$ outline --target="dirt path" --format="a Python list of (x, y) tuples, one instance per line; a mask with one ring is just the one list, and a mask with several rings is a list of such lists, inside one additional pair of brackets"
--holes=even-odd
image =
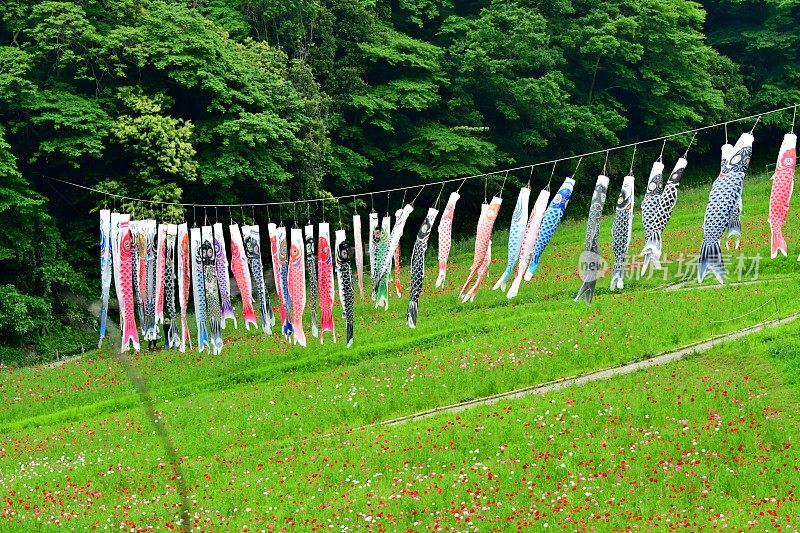
[(377, 426), (381, 425), (390, 426), (423, 419), (442, 413), (456, 413), (479, 405), (491, 405), (501, 400), (514, 399), (534, 394), (543, 394), (563, 389), (570, 386), (581, 385), (591, 382), (609, 379), (615, 376), (628, 374), (644, 369), (678, 360), (689, 354), (704, 352), (722, 343), (792, 322), (800, 317), (800, 313), (794, 313), (783, 318), (767, 321), (725, 334), (719, 335), (706, 340), (690, 344), (678, 349), (658, 355), (649, 359), (637, 361), (606, 369), (592, 372), (578, 376), (570, 377), (539, 385), (528, 387), (473, 400), (441, 407), (384, 421), (373, 425)]

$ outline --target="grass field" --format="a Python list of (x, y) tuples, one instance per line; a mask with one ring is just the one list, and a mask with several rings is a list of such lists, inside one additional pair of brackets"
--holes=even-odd
[[(222, 355), (168, 352), (135, 355), (133, 365), (148, 380), (158, 416), (170, 430), (189, 489), (193, 526), (210, 531), (250, 529), (493, 530), (533, 527), (618, 529), (655, 527), (797, 529), (796, 478), (797, 387), (800, 347), (796, 325), (788, 325), (662, 368), (538, 397), (525, 398), (397, 426), (357, 428), (410, 413), (629, 362), (800, 309), (797, 254), (800, 217), (791, 212), (785, 230), (791, 257), (769, 260), (767, 212), (770, 182), (754, 176), (748, 179), (744, 197), (743, 253), (747, 268), (760, 255), (757, 281), (752, 271), (725, 288), (680, 283), (700, 245), (707, 190), (683, 190), (664, 239), (668, 276), (627, 280), (624, 293), (610, 294), (604, 277), (591, 307), (572, 301), (579, 286), (577, 264), (586, 222), (564, 222), (549, 245), (536, 276), (512, 302), (490, 288), (505, 265), (505, 235), (495, 234), (490, 274), (474, 304), (461, 305), (455, 297), (471, 260), (472, 242), (455, 245), (445, 288), (434, 291), (436, 244), (432, 242), (417, 330), (405, 326), (406, 297), (392, 299), (388, 313), (360, 303), (356, 311), (356, 342), (348, 351), (343, 343), (294, 348), (278, 337), (228, 329)], [(176, 528), (179, 497), (162, 449), (124, 371), (108, 347), (60, 368), (4, 369), (0, 375), (2, 406), (0, 453), (0, 530), (28, 531), (53, 527), (140, 530)], [(613, 209), (606, 209), (601, 239), (604, 258), (609, 256)], [(643, 242), (638, 210), (630, 252), (638, 254)], [(476, 214), (456, 211), (456, 223), (474, 226)], [(509, 217), (516, 197), (508, 194), (500, 217)], [(612, 180), (607, 206), (615, 202), (620, 180)], [(738, 260), (728, 262), (732, 282)]]

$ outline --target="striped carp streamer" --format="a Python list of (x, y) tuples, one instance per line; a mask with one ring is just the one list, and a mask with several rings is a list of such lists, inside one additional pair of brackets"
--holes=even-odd
[(532, 258), (525, 276), (525, 280), (529, 281), (535, 273), (538, 268), (542, 253), (546, 248), (560, 223), (570, 200), (575, 182), (574, 178), (566, 178), (560, 188), (551, 201), (549, 206), (543, 216), (539, 232), (532, 253)]
[(120, 287), (121, 293), (120, 304), (122, 319), (122, 331), (121, 352), (127, 351), (132, 347), (135, 351), (139, 351), (140, 347), (138, 333), (135, 321), (133, 286), (132, 282), (134, 265), (132, 258), (132, 239), (126, 214), (119, 222), (118, 244), (120, 265), (119, 271), (120, 277)]
[(528, 221), (528, 206), (531, 189), (523, 186), (520, 190), (513, 213), (509, 231), (508, 246), (508, 258), (505, 270), (495, 284), (492, 289), (497, 290), (499, 289), (505, 292), (508, 281), (514, 271), (514, 267), (519, 259), (522, 242)]
[[(726, 137), (726, 143), (721, 148), (721, 152), (720, 171), (718, 176), (724, 174), (727, 162), (733, 154), (734, 146), (728, 143)], [(734, 235), (738, 217), (736, 208), (734, 208), (726, 224), (726, 229), (729, 233), (731, 230), (731, 223), (734, 227)], [(726, 238), (726, 247), (728, 247), (728, 243)]]
[(157, 275), (157, 251), (156, 247), (157, 239), (157, 229), (155, 220), (145, 220), (146, 265), (146, 289), (145, 312), (144, 339), (154, 344), (158, 337), (158, 329), (156, 321), (156, 309), (157, 289), (156, 285)]
[(251, 324), (258, 330), (258, 321), (253, 306), (253, 289), (246, 249), (242, 237), (242, 232), (238, 224), (231, 224), (229, 227), (230, 234), (231, 256), (230, 268), (238, 287), (242, 301), (242, 311), (245, 327), (248, 331)]
[(614, 254), (614, 262), (610, 285), (610, 291), (624, 288), (625, 263), (631, 239), (634, 214), (634, 176), (630, 175), (624, 178), (621, 190), (616, 207), (616, 214), (612, 228), (612, 246)]
[(156, 324), (164, 324), (164, 295), (166, 275), (166, 248), (167, 224), (158, 224), (157, 230), (156, 251), (156, 264), (155, 305), (155, 318)]
[(658, 234), (657, 228), (660, 206), (660, 198), (663, 187), (663, 182), (662, 178), (664, 166), (660, 159), (653, 163), (649, 177), (646, 192), (641, 204), (642, 214), (642, 220), (645, 232), (645, 244), (640, 254), (644, 257), (641, 268), (642, 275), (652, 263), (654, 269), (661, 269), (660, 264), (655, 257), (655, 252), (656, 248), (660, 248), (660, 243), (655, 241)]
[(521, 282), (527, 271), (528, 266), (531, 260), (533, 249), (539, 233), (544, 214), (548, 206), (550, 191), (546, 188), (539, 193), (529, 216), (521, 244), (519, 260), (517, 266), (515, 277), (507, 294), (507, 298), (511, 299), (517, 296)]
[(194, 297), (194, 304), (195, 316), (197, 327), (197, 348), (198, 352), (202, 352), (206, 348), (211, 352), (211, 347), (208, 334), (207, 325), (207, 314), (204, 275), (202, 261), (202, 247), (201, 228), (193, 227), (190, 231), (191, 255), (192, 281), (192, 290)]
[(439, 270), (435, 285), (436, 288), (441, 287), (444, 283), (446, 277), (447, 265), (451, 247), (452, 226), (455, 207), (460, 197), (459, 192), (452, 192), (445, 207), (439, 223), (438, 230), (439, 241), (438, 242), (438, 260)]
[[(380, 237), (379, 216), (374, 210), (369, 213), (369, 232), (368, 249), (370, 265), (370, 280), (374, 283), (376, 275), (377, 263), (376, 255), (378, 243)], [(373, 294), (371, 299), (375, 299), (374, 294)]]
[(304, 252), (305, 246), (302, 229), (298, 228), (292, 228), (290, 234), (290, 245), (289, 250), (288, 281), (293, 309), (292, 315), (293, 337), (293, 343), (306, 347), (307, 343), (302, 321), (306, 303), (305, 262)]
[(175, 297), (176, 293), (176, 247), (178, 226), (174, 224), (168, 224), (167, 228), (165, 258), (165, 283), (164, 304), (166, 315), (165, 324), (167, 324), (165, 335), (165, 344), (168, 349), (176, 349), (180, 347), (180, 337), (176, 301)]
[(261, 325), (262, 329), (267, 335), (271, 335), (274, 321), (274, 317), (264, 278), (260, 239), (260, 230), (258, 225), (242, 226), (242, 231), (246, 254), (249, 264), (251, 272), (251, 279), (253, 280), (255, 292), (257, 294), (261, 313)]
[(310, 294), (310, 315), (312, 336), (316, 338), (319, 334), (319, 329), (317, 312), (318, 300), (318, 288), (317, 261), (315, 249), (314, 234), (314, 226), (310, 224), (305, 226), (304, 230), (305, 248), (305, 257), (307, 282)]
[(363, 243), (361, 225), (361, 219), (360, 215), (356, 214), (353, 217), (353, 224), (354, 244), (355, 254), (356, 272), (359, 291), (362, 301), (364, 297), (363, 268), (364, 269), (363, 247)]
[(216, 257), (213, 238), (213, 231), (211, 226), (202, 226), (201, 231), (201, 245), (200, 249), (206, 300), (206, 307), (210, 325), (212, 354), (216, 355), (220, 353), (223, 347), (222, 330), (222, 315), (216, 270)]
[(411, 282), (408, 307), (406, 319), (409, 327), (415, 328), (418, 316), (418, 306), (424, 283), (425, 269), (425, 256), (429, 239), (438, 211), (436, 208), (430, 207), (427, 213), (418, 232), (416, 240), (412, 251), (411, 264)]
[(218, 222), (212, 225), (213, 231), (213, 238), (215, 254), (215, 265), (222, 315), (222, 329), (225, 329), (226, 320), (231, 319), (234, 323), (234, 328), (238, 328), (235, 312), (231, 301), (230, 280), (228, 272), (229, 267), (222, 224)]
[(332, 333), (334, 343), (336, 340), (335, 328), (333, 320), (334, 287), (333, 274), (333, 264), (332, 249), (330, 241), (330, 227), (328, 223), (324, 222), (319, 224), (319, 228), (317, 252), (317, 259), (319, 286), (319, 298), (321, 315), (320, 326), (320, 338), (321, 344), (324, 344), (324, 333), (327, 331)]
[(135, 312), (141, 328), (144, 326), (145, 318), (144, 303), (146, 296), (146, 247), (144, 234), (140, 232), (140, 225), (143, 225), (143, 221), (134, 220), (130, 220), (129, 224), (131, 239), (132, 286)]
[[(736, 201), (730, 215), (726, 228), (725, 245), (726, 249), (730, 249), (730, 240), (735, 239), (734, 248), (739, 250), (741, 239), (742, 228), (741, 225), (741, 219), (743, 211), (742, 198), (743, 187), (738, 193)], [(727, 148), (727, 154), (722, 156), (725, 160), (729, 160), (733, 152), (733, 148)]]
[[(391, 230), (385, 246), (386, 248), (383, 259), (379, 264), (375, 286), (373, 288), (373, 292), (376, 296), (376, 308), (382, 306), (388, 311), (388, 278), (395, 251), (398, 246), (403, 233), (405, 224), (410, 214), (413, 210), (413, 206), (407, 203), (399, 213), (394, 226)], [(386, 293), (380, 292), (380, 285), (386, 283)], [(388, 215), (384, 220), (384, 224), (388, 225)], [(384, 239), (382, 234), (381, 239)]]
[(336, 230), (335, 234), (336, 250), (336, 268), (339, 282), (341, 303), (346, 327), (346, 337), (347, 349), (352, 345), (354, 336), (354, 292), (353, 281), (345, 230)]
[[(278, 295), (279, 305), (279, 313), (281, 321), (281, 330), (283, 331), (287, 324), (287, 319), (286, 304), (284, 300), (283, 284), (281, 278), (279, 238), (277, 226), (273, 223), (268, 223), (268, 233), (270, 244), (271, 257), (273, 270), (273, 277), (276, 291)], [(284, 232), (286, 230), (282, 228)]]
[(98, 348), (102, 347), (102, 342), (106, 335), (106, 326), (111, 283), (113, 276), (112, 257), (111, 224), (111, 212), (107, 209), (102, 209), (99, 214), (100, 218), (100, 263), (101, 285), (101, 298), (100, 319)]
[(712, 185), (705, 213), (703, 227), (704, 235), (698, 260), (698, 282), (702, 282), (705, 277), (709, 272), (713, 273), (720, 284), (724, 284), (724, 264), (721, 251), (720, 240), (729, 222), (731, 213), (735, 210), (740, 197), (745, 175), (748, 169), (752, 153), (753, 135), (746, 132), (741, 135), (723, 169)]
[(591, 304), (596, 286), (596, 282), (601, 273), (602, 263), (599, 240), (600, 232), (600, 224), (603, 208), (606, 200), (609, 178), (601, 174), (597, 179), (590, 206), (584, 248), (580, 262), (583, 267), (581, 278), (583, 282), (574, 300), (584, 299), (587, 305)]
[(192, 344), (190, 332), (188, 326), (187, 316), (192, 280), (191, 251), (188, 227), (186, 223), (178, 224), (177, 237), (178, 275), (178, 295), (180, 308), (181, 324), (180, 343), (179, 348), (181, 352), (185, 352), (186, 345), (187, 341), (191, 350)]
[(374, 307), (384, 306), (388, 311), (388, 280), (385, 275), (381, 277), (379, 271), (388, 253), (389, 238), (390, 232), (390, 220), (388, 214), (382, 218), (380, 228), (376, 230), (377, 234), (376, 257), (376, 273), (373, 282), (372, 299), (376, 302)]
[(473, 261), (469, 274), (460, 291), (459, 297), (462, 302), (471, 301), (473, 300), (482, 280), (480, 272), (485, 260), (490, 243), (493, 226), (497, 217), (503, 199), (495, 195), (489, 204), (483, 204), (478, 222), (476, 235)]
[(797, 135), (788, 132), (783, 139), (779, 152), (775, 170), (772, 177), (772, 187), (770, 196), (769, 213), (768, 220), (771, 231), (770, 247), (771, 251), (771, 258), (776, 258), (779, 252), (787, 257), (787, 245), (782, 232), (789, 210), (793, 187), (793, 183), (796, 166), (796, 153)]
[(662, 253), (662, 234), (668, 223), (677, 200), (679, 185), (688, 163), (686, 158), (686, 154), (678, 159), (669, 177), (659, 198), (659, 208), (658, 215), (655, 221), (654, 229), (658, 232), (654, 239), (655, 246), (653, 248), (653, 262), (658, 265), (660, 270), (660, 260)]

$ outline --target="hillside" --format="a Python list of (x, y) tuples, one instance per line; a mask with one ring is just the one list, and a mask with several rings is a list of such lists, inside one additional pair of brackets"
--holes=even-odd
[[(737, 259), (728, 260), (728, 287), (682, 279), (699, 249), (708, 188), (683, 189), (663, 242), (669, 275), (627, 280), (624, 292), (609, 294), (607, 277), (600, 280), (592, 306), (572, 301), (579, 286), (577, 260), (583, 245), (585, 221), (568, 220), (558, 229), (533, 280), (511, 301), (491, 287), (505, 265), (505, 234), (494, 235), (492, 268), (474, 304), (459, 304), (456, 297), (471, 260), (472, 242), (454, 245), (445, 288), (434, 290), (436, 243), (431, 244), (417, 330), (405, 326), (406, 297), (391, 298), (388, 312), (357, 304), (355, 345), (310, 342), (308, 349), (289, 346), (281, 337), (229, 329), (221, 356), (163, 351), (135, 355), (131, 364), (148, 382), (156, 413), (171, 433), (186, 483), (195, 527), (209, 530), (343, 527), (380, 530), (452, 528), (509, 529), (535, 521), (552, 526), (603, 528), (693, 526), (767, 527), (770, 521), (788, 524), (798, 515), (794, 441), (798, 421), (796, 372), (797, 324), (791, 324), (668, 366), (543, 396), (519, 399), (393, 427), (358, 428), (412, 413), (631, 362), (768, 319), (799, 312), (800, 220), (797, 209), (790, 213), (785, 232), (791, 257), (769, 260), (767, 213), (770, 182), (755, 171), (745, 183), (742, 250), (747, 266), (760, 255), (757, 279), (752, 272), (736, 278)], [(0, 528), (24, 531), (59, 524), (75, 529), (173, 527), (179, 500), (168, 462), (122, 366), (107, 346), (67, 365), (2, 370), (0, 384), (4, 415), (0, 425), (0, 494), (5, 502)], [(612, 211), (606, 209), (601, 228), (602, 256), (609, 258)], [(642, 230), (638, 198), (631, 253), (641, 250)], [(475, 213), (456, 212), (457, 224), (475, 225)], [(607, 206), (615, 202), (622, 178), (613, 177)], [(501, 219), (510, 217), (515, 193), (507, 193)], [(408, 230), (402, 246), (411, 247), (414, 228)], [(337, 330), (345, 326), (334, 309)]]

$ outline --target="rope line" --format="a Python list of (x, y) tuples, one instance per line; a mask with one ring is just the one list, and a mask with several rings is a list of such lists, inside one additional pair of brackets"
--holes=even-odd
[[(621, 150), (640, 145), (666, 140), (688, 134), (692, 134), (722, 126), (725, 127), (727, 140), (727, 125), (749, 120), (756, 118), (751, 133), (763, 116), (789, 110), (795, 110), (798, 104), (783, 107), (726, 121), (699, 127), (675, 133), (601, 149), (526, 165), (518, 166), (479, 174), (436, 181), (426, 182), (426, 185), (442, 185), (461, 181), (458, 191), (467, 180), (490, 177), (494, 175), (528, 169), (532, 170), (537, 167), (577, 159), (576, 172), (582, 158), (617, 150)], [(142, 203), (188, 207), (240, 207), (244, 206), (257, 207), (303, 203), (320, 202), (324, 205), (325, 200), (339, 201), (345, 199), (352, 199), (379, 194), (410, 190), (422, 186), (415, 185), (341, 195), (283, 201), (231, 204), (208, 204), (164, 201), (139, 198), (104, 191), (58, 178), (47, 176), (41, 176), (47, 179), (116, 199), (125, 200)]]

